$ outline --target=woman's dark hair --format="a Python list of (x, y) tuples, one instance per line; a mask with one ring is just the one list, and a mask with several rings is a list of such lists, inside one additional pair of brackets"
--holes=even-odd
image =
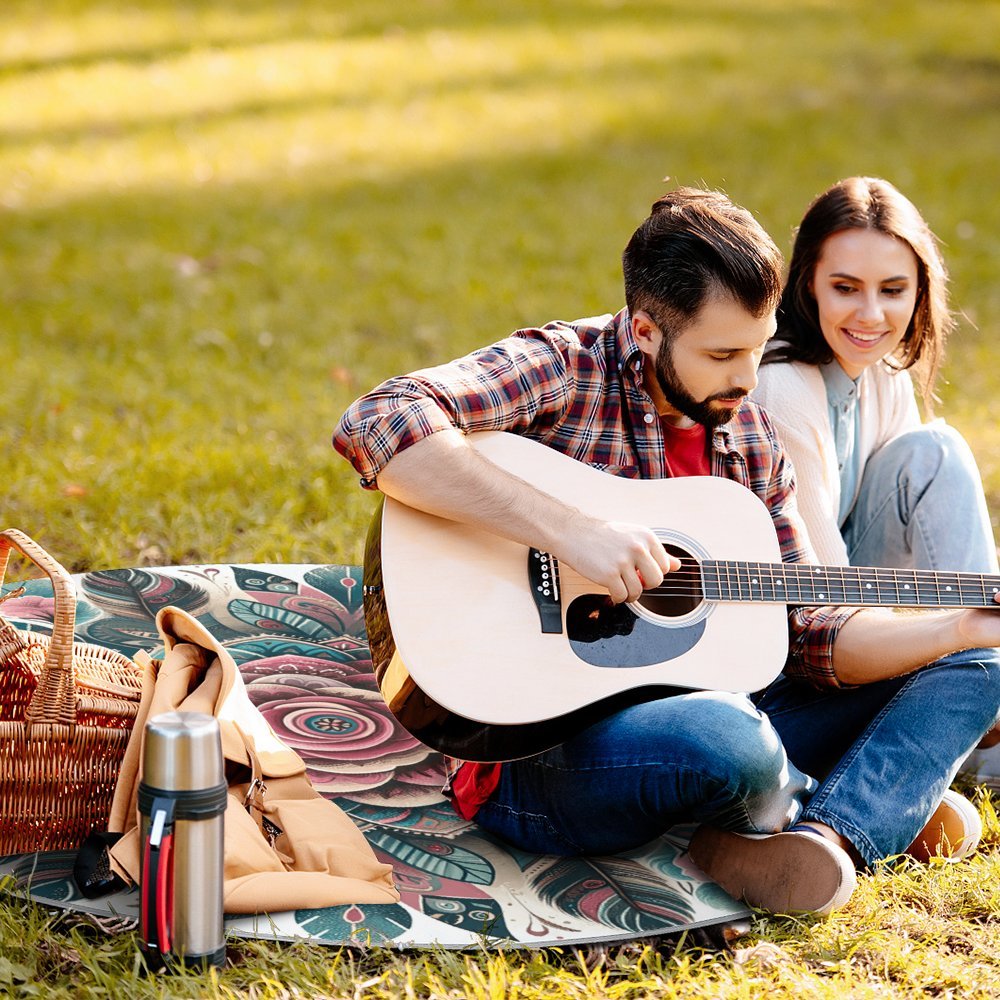
[(633, 234), (622, 255), (625, 297), (631, 316), (640, 310), (647, 312), (667, 339), (675, 337), (696, 315), (710, 294), (725, 290), (752, 315), (758, 318), (776, 307), (781, 293), (782, 255), (773, 241), (752, 215), (718, 192), (682, 187), (661, 197), (652, 207), (651, 213)]
[(913, 317), (895, 353), (884, 361), (891, 369), (900, 370), (912, 368), (926, 408), (930, 409), (933, 399), (933, 388), (942, 361), (946, 339), (955, 324), (947, 303), (947, 273), (935, 236), (914, 205), (891, 184), (881, 178), (850, 177), (835, 184), (812, 202), (803, 218), (796, 235), (787, 278), (778, 311), (776, 336), (762, 363), (796, 360), (811, 364), (828, 363), (834, 356), (820, 329), (817, 303), (812, 288), (816, 267), (826, 240), (836, 233), (852, 229), (873, 230), (907, 243), (917, 260), (917, 293)]

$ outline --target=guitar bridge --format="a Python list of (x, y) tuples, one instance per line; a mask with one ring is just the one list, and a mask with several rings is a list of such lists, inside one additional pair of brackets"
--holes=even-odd
[(528, 577), (532, 595), (538, 611), (542, 633), (563, 633), (561, 596), (559, 585), (558, 561), (548, 553), (530, 547), (528, 554)]

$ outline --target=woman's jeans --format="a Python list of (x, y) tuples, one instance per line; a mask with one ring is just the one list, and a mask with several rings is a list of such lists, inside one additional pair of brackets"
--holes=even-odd
[[(685, 693), (632, 707), (596, 725), (560, 747), (504, 767), (499, 788), (475, 817), (481, 825), (529, 850), (548, 853), (615, 853), (644, 844), (677, 822), (703, 822), (746, 833), (774, 832), (801, 818), (825, 823), (849, 839), (867, 864), (904, 852), (925, 824), (962, 762), (995, 720), (1000, 702), (1000, 654), (991, 648), (957, 653), (903, 677), (847, 689), (820, 689), (782, 677), (752, 699), (726, 693)], [(978, 471), (965, 441), (947, 425), (936, 423), (900, 436), (879, 450), (867, 463), (857, 502), (843, 530), (853, 564), (997, 573), (996, 553)]]
[(979, 472), (968, 445), (958, 432), (939, 420), (892, 439), (867, 460), (855, 504), (842, 529), (851, 565), (958, 571), (992, 574), (998, 573), (997, 553)]

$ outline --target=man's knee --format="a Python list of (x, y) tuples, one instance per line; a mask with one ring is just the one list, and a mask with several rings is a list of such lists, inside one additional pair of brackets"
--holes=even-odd
[(711, 745), (716, 756), (716, 778), (728, 796), (728, 803), (710, 820), (714, 824), (747, 832), (777, 832), (796, 819), (816, 783), (792, 764), (778, 735), (766, 715), (758, 710), (744, 696), (716, 695), (712, 720), (714, 724), (704, 737)]
[(751, 792), (762, 792), (778, 786), (787, 767), (787, 758), (779, 737), (766, 717), (758, 711), (745, 695), (726, 692), (700, 692), (690, 696), (689, 706), (693, 725), (687, 728), (686, 739), (698, 742), (716, 763), (716, 774), (729, 776), (728, 780)]

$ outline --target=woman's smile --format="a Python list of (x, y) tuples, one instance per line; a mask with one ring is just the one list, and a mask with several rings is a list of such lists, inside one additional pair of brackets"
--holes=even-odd
[(865, 369), (893, 352), (907, 334), (916, 303), (917, 289), (917, 261), (912, 249), (905, 243), (876, 230), (850, 229), (834, 233), (825, 240), (814, 274), (811, 288), (817, 303), (818, 319), (823, 336), (841, 367), (849, 377), (856, 380)]

